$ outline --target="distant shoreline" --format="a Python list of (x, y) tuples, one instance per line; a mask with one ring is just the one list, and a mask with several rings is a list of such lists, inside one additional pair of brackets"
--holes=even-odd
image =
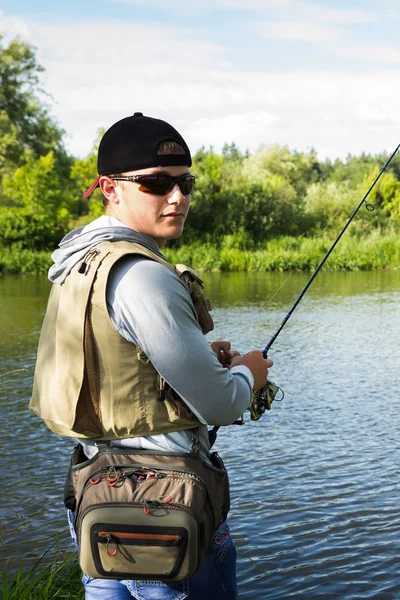
[[(313, 271), (317, 266), (332, 243), (332, 238), (312, 238), (283, 236), (269, 241), (265, 244), (252, 249), (232, 246), (225, 238), (221, 244), (205, 243), (198, 242), (174, 248), (166, 247), (163, 251), (171, 263), (188, 265), (201, 272), (207, 272), (290, 271), (294, 269), (304, 271)], [(356, 238), (350, 236), (342, 239), (324, 266), (325, 271), (348, 271), (398, 269), (400, 265), (400, 236), (395, 233), (383, 234), (374, 229), (368, 236)], [(0, 247), (0, 275), (45, 274), (52, 263), (50, 251), (36, 251), (32, 250)]]

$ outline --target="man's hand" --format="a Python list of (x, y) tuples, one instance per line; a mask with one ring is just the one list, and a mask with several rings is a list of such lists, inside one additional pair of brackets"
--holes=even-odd
[(231, 362), (234, 357), (240, 356), (239, 352), (235, 350), (231, 350), (231, 343), (227, 341), (215, 341), (210, 344), (212, 350), (213, 350), (222, 366), (227, 368), (231, 368)]
[(230, 368), (240, 365), (244, 365), (250, 369), (254, 378), (254, 386), (253, 391), (256, 391), (262, 388), (267, 382), (268, 370), (273, 365), (273, 361), (269, 359), (264, 359), (262, 352), (257, 350), (254, 350), (242, 356), (237, 356), (231, 359)]

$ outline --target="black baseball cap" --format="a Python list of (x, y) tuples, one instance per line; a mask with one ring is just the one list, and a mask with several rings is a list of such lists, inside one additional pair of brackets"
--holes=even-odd
[[(105, 133), (100, 142), (98, 150), (97, 170), (99, 175), (90, 187), (84, 193), (85, 198), (89, 196), (99, 184), (100, 176), (113, 174), (159, 166), (186, 166), (190, 167), (192, 163), (190, 151), (185, 141), (175, 128), (165, 121), (145, 116), (141, 112), (137, 112), (132, 115), (121, 120), (112, 125)], [(183, 149), (185, 153), (177, 154), (157, 154), (157, 149), (160, 143), (166, 141), (173, 141), (179, 144)]]

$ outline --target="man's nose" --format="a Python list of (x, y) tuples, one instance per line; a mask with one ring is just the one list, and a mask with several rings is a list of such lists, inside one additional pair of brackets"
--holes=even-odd
[(179, 186), (176, 182), (174, 186), (172, 189), (169, 193), (168, 198), (168, 202), (171, 203), (180, 203), (184, 201), (185, 197), (181, 191)]

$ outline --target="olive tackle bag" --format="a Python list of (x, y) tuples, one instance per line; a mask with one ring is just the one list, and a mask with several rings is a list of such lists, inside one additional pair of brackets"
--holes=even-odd
[(178, 581), (188, 578), (196, 572), (202, 559), (211, 545), (212, 536), (229, 511), (229, 484), (226, 470), (218, 453), (211, 453), (209, 462), (201, 458), (198, 453), (172, 453), (147, 450), (110, 449), (107, 445), (92, 459), (81, 461), (83, 452), (79, 446), (75, 449), (68, 474), (65, 491), (65, 505), (74, 512), (79, 552), (79, 562), (82, 569), (89, 577), (97, 578)]

